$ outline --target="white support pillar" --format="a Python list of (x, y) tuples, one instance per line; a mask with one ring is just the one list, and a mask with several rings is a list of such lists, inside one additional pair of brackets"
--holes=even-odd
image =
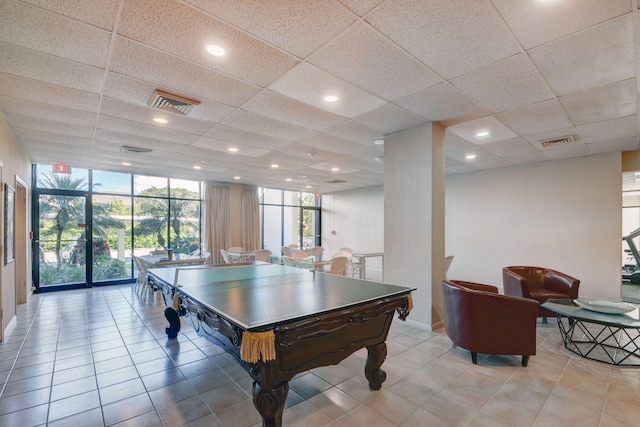
[(444, 243), (444, 127), (434, 124), (427, 124), (412, 129), (385, 136), (384, 175), (384, 260), (385, 282), (418, 288), (413, 294), (414, 307), (410, 319), (438, 328), (443, 323), (441, 280), (445, 278), (444, 263), (445, 252)]

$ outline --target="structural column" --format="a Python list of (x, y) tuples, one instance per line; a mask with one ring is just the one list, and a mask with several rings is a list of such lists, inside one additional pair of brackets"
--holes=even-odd
[(385, 136), (384, 165), (384, 262), (385, 282), (418, 288), (413, 294), (414, 308), (410, 318), (435, 328), (442, 326), (443, 318), (441, 280), (445, 278), (444, 265), (444, 192), (445, 188), (444, 169), (444, 130), (442, 126), (431, 123)]

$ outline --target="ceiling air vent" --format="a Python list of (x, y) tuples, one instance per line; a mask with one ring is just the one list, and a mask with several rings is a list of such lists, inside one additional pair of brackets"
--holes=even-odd
[(569, 136), (560, 137), (544, 140), (537, 141), (542, 148), (548, 148), (561, 145), (571, 144), (576, 142), (574, 135), (567, 135)]
[(138, 147), (123, 145), (120, 149), (121, 154), (122, 153), (129, 154), (133, 154), (146, 155), (152, 152), (152, 150), (150, 149)]
[(326, 181), (327, 183), (334, 184), (338, 184), (347, 182), (344, 180), (338, 179), (335, 179)]
[(155, 90), (153, 95), (148, 103), (150, 107), (166, 111), (183, 115), (186, 115), (191, 112), (194, 108), (200, 104), (200, 102), (177, 95), (168, 93), (160, 90)]

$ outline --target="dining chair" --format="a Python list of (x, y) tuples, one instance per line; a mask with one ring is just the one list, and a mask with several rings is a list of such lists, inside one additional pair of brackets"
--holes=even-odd
[(292, 255), (292, 258), (295, 260), (305, 260), (310, 258), (310, 256), (308, 252), (306, 251), (294, 251)]
[(224, 263), (228, 264), (232, 263), (231, 257), (230, 257), (229, 253), (225, 250), (221, 249), (220, 251), (223, 258)]
[(205, 259), (204, 264), (209, 264), (211, 263), (210, 254), (211, 256), (210, 252), (204, 252), (200, 254), (200, 258), (201, 258)]
[(321, 257), (324, 251), (324, 247), (320, 246), (316, 246), (312, 248), (311, 249), (311, 255), (315, 257)]
[(281, 249), (283, 256), (292, 257), (293, 251), (289, 246), (282, 246)]
[(338, 275), (347, 276), (347, 271), (349, 259), (344, 256), (337, 256), (330, 259), (325, 265), (329, 264), (330, 270), (329, 268), (329, 273)]
[(270, 262), (270, 258), (272, 253), (270, 250), (266, 249), (260, 249), (262, 250), (257, 250), (253, 252), (253, 257), (255, 261), (257, 261)]
[(348, 259), (348, 268), (351, 272), (351, 277), (355, 277), (356, 272), (360, 278), (362, 275), (362, 261), (357, 257), (353, 256), (353, 249), (346, 247), (341, 247), (337, 253), (346, 255)]

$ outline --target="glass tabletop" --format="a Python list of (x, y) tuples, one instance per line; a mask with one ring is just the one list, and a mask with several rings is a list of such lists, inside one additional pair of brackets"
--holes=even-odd
[(640, 328), (640, 313), (637, 307), (632, 311), (625, 313), (618, 314), (604, 313), (587, 309), (570, 299), (551, 299), (542, 304), (542, 306), (558, 314), (579, 320), (606, 325), (614, 326), (624, 328)]

